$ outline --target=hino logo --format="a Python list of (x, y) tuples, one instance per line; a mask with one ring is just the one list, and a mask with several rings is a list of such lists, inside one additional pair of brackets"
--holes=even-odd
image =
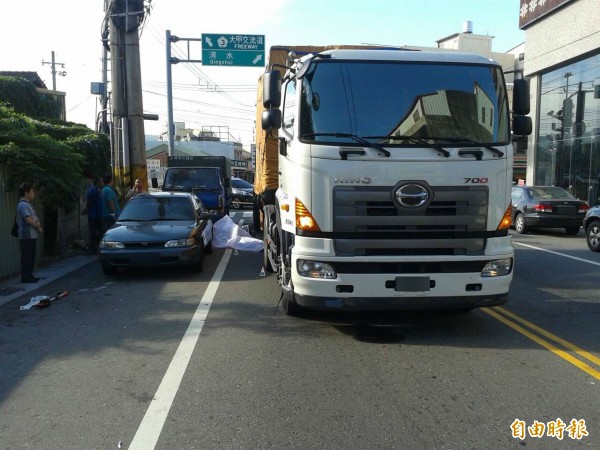
[(370, 184), (372, 180), (371, 179), (370, 177), (335, 177), (334, 180), (335, 183), (346, 184)]
[(424, 186), (414, 183), (401, 185), (395, 192), (395, 198), (400, 205), (406, 208), (419, 208), (427, 203), (430, 195), (428, 190)]

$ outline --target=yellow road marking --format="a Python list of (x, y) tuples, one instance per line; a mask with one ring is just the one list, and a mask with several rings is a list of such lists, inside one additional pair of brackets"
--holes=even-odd
[(560, 349), (551, 343), (543, 339), (519, 325), (503, 315), (501, 313), (526, 326), (533, 330), (573, 351), (582, 357), (600, 366), (600, 359), (531, 323), (500, 307), (494, 307), (492, 308), (481, 308), (481, 310), (523, 335), (567, 361), (596, 379), (600, 381), (600, 371), (594, 368), (574, 357), (566, 351)]

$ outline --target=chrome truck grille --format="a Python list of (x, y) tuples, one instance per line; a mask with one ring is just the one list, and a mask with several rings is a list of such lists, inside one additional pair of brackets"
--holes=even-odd
[(427, 255), (478, 255), (484, 252), (486, 239), (488, 200), (489, 195), (488, 188), (484, 186), (469, 187), (443, 186), (429, 187), (431, 199), (425, 207), (413, 209), (403, 207), (393, 200), (395, 187), (336, 186), (333, 191), (334, 219), (333, 227), (335, 251), (340, 256), (394, 256)]

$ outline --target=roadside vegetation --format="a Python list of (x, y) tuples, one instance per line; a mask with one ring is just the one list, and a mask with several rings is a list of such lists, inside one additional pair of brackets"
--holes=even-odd
[(33, 84), (22, 78), (0, 76), (0, 164), (7, 169), (6, 190), (14, 191), (22, 181), (31, 181), (37, 189), (39, 200), (49, 209), (64, 208), (68, 211), (75, 206), (84, 179), (110, 173), (110, 143), (107, 135), (95, 132), (84, 125), (59, 120), (62, 104), (52, 95), (38, 93)]

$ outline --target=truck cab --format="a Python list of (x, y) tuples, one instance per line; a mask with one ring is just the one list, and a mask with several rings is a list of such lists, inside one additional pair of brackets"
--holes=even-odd
[(186, 191), (197, 195), (211, 214), (211, 218), (215, 221), (228, 214), (232, 197), (230, 159), (220, 156), (169, 156), (167, 163), (167, 168), (162, 186), (159, 186), (156, 178), (152, 178), (152, 186), (163, 191)]

